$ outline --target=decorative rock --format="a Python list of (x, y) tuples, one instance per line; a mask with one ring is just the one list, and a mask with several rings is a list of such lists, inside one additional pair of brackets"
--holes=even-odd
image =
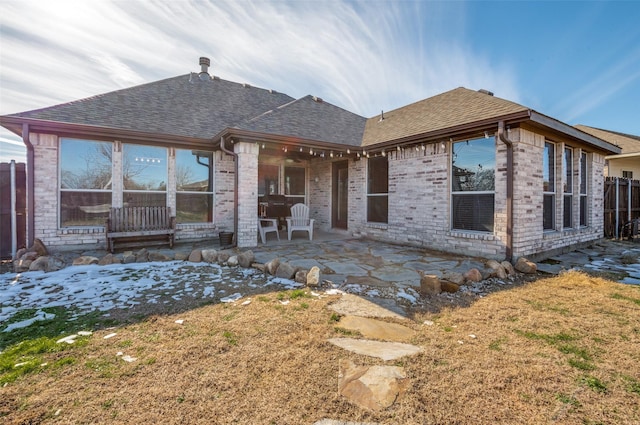
[(401, 342), (406, 342), (410, 340), (415, 336), (415, 332), (411, 329), (402, 325), (369, 318), (349, 315), (342, 317), (338, 323), (338, 327), (360, 332), (365, 338)]
[(319, 286), (320, 282), (320, 271), (319, 267), (315, 266), (313, 266), (309, 271), (306, 276), (306, 285), (310, 287), (315, 287)]
[(201, 254), (202, 260), (208, 263), (214, 263), (218, 261), (218, 251), (214, 249), (203, 249), (205, 250), (201, 250)]
[(343, 359), (340, 363), (340, 371), (338, 383), (339, 392), (355, 404), (363, 408), (378, 411), (389, 407), (395, 403), (407, 390), (409, 383), (403, 368), (396, 366), (357, 366), (347, 359)]
[(463, 274), (464, 279), (468, 282), (479, 282), (483, 280), (482, 273), (476, 268), (472, 268)]
[(91, 256), (83, 256), (79, 257), (74, 260), (73, 261), (72, 265), (76, 266), (83, 265), (87, 265), (98, 264), (99, 260), (98, 258)]
[(169, 261), (173, 260), (169, 256), (160, 252), (153, 251), (155, 252), (150, 252), (148, 257), (149, 261), (158, 261), (160, 262)]
[(442, 292), (440, 280), (436, 275), (421, 274), (420, 285), (420, 294), (424, 296), (436, 295)]
[(49, 259), (47, 265), (47, 272), (57, 271), (60, 270), (65, 267), (66, 264), (65, 264), (64, 260), (55, 256), (49, 256)]
[(20, 259), (14, 262), (14, 272), (17, 273), (28, 271), (33, 260), (27, 259)]
[(35, 238), (33, 245), (29, 248), (29, 251), (36, 252), (38, 256), (48, 256), (49, 254), (47, 249), (43, 242), (39, 239)]
[(294, 280), (298, 283), (305, 284), (307, 283), (307, 271), (305, 270), (298, 270), (295, 274)]
[(20, 258), (21, 260), (25, 260), (34, 261), (37, 257), (38, 259), (38, 254), (34, 251), (26, 251)]
[(356, 339), (352, 338), (335, 338), (327, 340), (331, 343), (344, 349), (354, 353), (379, 358), (386, 361), (393, 360), (409, 355), (414, 355), (423, 350), (419, 347), (414, 345), (398, 342), (388, 342)]
[(275, 276), (281, 278), (287, 279), (291, 279), (294, 277), (296, 270), (297, 269), (288, 263), (280, 263), (280, 264), (277, 269), (276, 272)]
[(149, 257), (149, 253), (147, 249), (146, 248), (142, 248), (135, 254), (136, 256), (136, 262), (139, 263), (147, 262)]
[(234, 255), (232, 256), (230, 256), (227, 261), (227, 265), (233, 267), (238, 266), (239, 262), (238, 261), (238, 256)]
[(456, 284), (457, 285), (461, 285), (463, 284), (465, 279), (463, 275), (461, 273), (448, 271), (444, 273), (443, 272), (442, 280), (448, 281)]
[(201, 250), (197, 249), (193, 249), (188, 258), (188, 261), (191, 262), (201, 262), (202, 260), (202, 254)]
[(486, 265), (492, 272), (491, 276), (494, 276), (500, 279), (506, 279), (507, 277), (507, 273), (503, 265), (497, 261), (495, 260), (489, 260)]
[(265, 271), (265, 265), (261, 263), (253, 263), (252, 262), (251, 267), (260, 271), (264, 273)]
[(136, 258), (134, 254), (130, 251), (127, 251), (123, 253), (122, 262), (123, 264), (127, 264), (134, 263), (136, 260)]
[(265, 269), (267, 273), (271, 275), (275, 275), (278, 268), (280, 264), (280, 262), (279, 258), (275, 258), (265, 264)]
[(175, 253), (175, 260), (180, 261), (184, 261), (188, 260), (189, 254), (191, 253), (187, 253), (182, 251), (179, 251)]
[(459, 285), (455, 283), (446, 281), (441, 281), (441, 288), (443, 292), (453, 293), (458, 292), (459, 288)]
[(121, 260), (116, 256), (110, 253), (109, 253), (99, 260), (98, 265), (104, 266), (105, 265), (116, 264), (121, 262)]
[(510, 262), (505, 260), (506, 261), (501, 262), (501, 264), (505, 270), (508, 275), (514, 275), (516, 272), (513, 266)]
[(523, 257), (520, 257), (517, 262), (515, 266), (516, 270), (522, 273), (529, 274), (535, 274), (537, 270), (537, 268), (536, 264), (530, 261)]
[(237, 255), (238, 263), (239, 265), (244, 268), (248, 268), (255, 261), (255, 257), (254, 253), (250, 250), (241, 253)]
[(40, 256), (31, 262), (28, 269), (30, 271), (42, 271), (46, 272), (48, 269), (48, 265), (49, 257), (47, 256)]
[(218, 264), (223, 265), (225, 265), (229, 259), (231, 255), (228, 251), (219, 251), (218, 254)]
[(25, 248), (21, 248), (17, 250), (15, 256), (14, 255), (14, 260), (19, 260), (27, 251), (27, 249)]

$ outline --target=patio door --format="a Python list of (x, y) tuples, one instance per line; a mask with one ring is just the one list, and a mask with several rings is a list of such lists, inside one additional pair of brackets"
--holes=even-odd
[(332, 227), (336, 228), (347, 229), (348, 197), (348, 161), (333, 162), (332, 175)]

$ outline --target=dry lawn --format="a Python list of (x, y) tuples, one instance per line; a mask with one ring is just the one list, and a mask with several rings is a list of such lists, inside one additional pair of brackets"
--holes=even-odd
[[(242, 424), (311, 424), (323, 418), (392, 424), (640, 424), (640, 287), (618, 284), (572, 271), (556, 278), (540, 280), (516, 288), (491, 294), (467, 307), (431, 312), (415, 312), (409, 325), (419, 333), (413, 342), (425, 348), (422, 354), (387, 363), (404, 366), (411, 381), (409, 391), (392, 408), (376, 413), (359, 409), (337, 393), (338, 362), (346, 357), (358, 364), (381, 364), (385, 362), (349, 353), (328, 343), (327, 338), (341, 335), (327, 306), (338, 298), (295, 298), (287, 305), (281, 305), (282, 292), (254, 296), (250, 305), (211, 305), (173, 316), (155, 316), (127, 327), (96, 332), (86, 344), (61, 353), (47, 355), (50, 363), (60, 356), (73, 357), (74, 363), (25, 376), (0, 389), (0, 421), (5, 423)], [(129, 364), (115, 354), (119, 352), (138, 358)], [(111, 331), (118, 335), (110, 339), (102, 338)]]

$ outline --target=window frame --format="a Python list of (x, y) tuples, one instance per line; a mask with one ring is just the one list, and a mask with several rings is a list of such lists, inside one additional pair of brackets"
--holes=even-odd
[(563, 151), (563, 191), (563, 229), (570, 229), (574, 228), (573, 208), (574, 190), (574, 148), (565, 145)]
[[(542, 158), (542, 171), (543, 210), (543, 231), (554, 231), (556, 222), (556, 208), (555, 204), (556, 196), (556, 143), (546, 140), (545, 141)], [(547, 208), (551, 208), (548, 212), (550, 215), (550, 223), (547, 225), (545, 218), (547, 215)], [(547, 148), (551, 148), (550, 152)], [(548, 181), (544, 179), (548, 177)]]
[[(195, 150), (196, 152), (200, 152), (206, 155), (210, 162), (208, 168), (208, 187), (210, 190), (199, 191), (191, 190), (181, 190), (178, 181), (179, 153), (182, 151), (189, 151), (194, 152), (192, 149), (186, 149), (176, 148), (174, 161), (175, 165), (175, 188), (176, 210), (175, 212), (177, 224), (207, 224), (214, 223), (215, 219), (214, 209), (215, 203), (215, 156), (213, 151)], [(180, 221), (179, 197), (180, 195), (203, 196), (209, 197), (210, 207), (207, 213), (208, 217), (208, 221)]]
[[(122, 192), (123, 206), (128, 206), (127, 194), (131, 194), (136, 198), (140, 198), (140, 194), (146, 194), (150, 198), (156, 197), (158, 199), (164, 198), (164, 202), (149, 202), (149, 199), (143, 201), (144, 206), (167, 206), (169, 198), (169, 148), (162, 146), (137, 144), (135, 143), (122, 143), (122, 160), (123, 168), (120, 177), (122, 184)], [(125, 173), (124, 168), (127, 160), (126, 153), (127, 148), (132, 146), (146, 148), (150, 148), (162, 150), (164, 153), (164, 158), (155, 158), (164, 163), (164, 190), (154, 189), (127, 189), (125, 183)], [(136, 160), (141, 157), (141, 161), (145, 159), (149, 160), (152, 158), (147, 158), (136, 156)]]
[[(96, 216), (95, 220), (98, 221), (94, 224), (77, 224), (67, 225), (62, 221), (65, 214), (63, 211), (63, 197), (67, 194), (96, 194), (107, 195), (105, 202), (95, 205), (90, 205), (87, 207), (99, 207), (105, 205), (112, 206), (113, 200), (113, 177), (114, 173), (113, 154), (113, 142), (80, 138), (64, 137), (60, 137), (58, 141), (59, 158), (57, 166), (58, 177), (57, 186), (57, 195), (58, 199), (57, 212), (57, 223), (58, 229), (91, 228), (103, 226), (104, 222), (108, 216), (108, 210), (104, 211), (101, 216)], [(89, 188), (67, 188), (63, 187), (64, 151), (64, 146), (65, 142), (82, 142), (108, 146), (111, 153), (109, 168), (110, 176), (108, 183), (104, 186), (109, 189)], [(85, 214), (90, 213), (85, 211)]]
[[(497, 154), (495, 136), (457, 141), (451, 144), (451, 166), (450, 177), (451, 181), (450, 194), (451, 198), (450, 225), (450, 230), (455, 231), (487, 233), (491, 234), (495, 232), (495, 184), (497, 165)], [(466, 190), (462, 187), (465, 182), (467, 177), (480, 174), (468, 171), (464, 166), (462, 168), (455, 165), (457, 158), (456, 146), (461, 146), (465, 147), (475, 142), (486, 143), (492, 147), (491, 152), (493, 162), (492, 167), (493, 171), (492, 190)], [(472, 207), (466, 208), (462, 205), (464, 210), (472, 212), (471, 222), (458, 226), (457, 223), (462, 223), (463, 219), (459, 220), (456, 214), (457, 210), (456, 205), (466, 200), (466, 206), (473, 205)], [(479, 213), (483, 211), (489, 206), (483, 199), (489, 199), (490, 208), (485, 215), (484, 220), (490, 217), (490, 221), (483, 222), (483, 215)], [(466, 171), (468, 176), (463, 176), (459, 174)], [(478, 169), (483, 170), (479, 165)], [(456, 174), (456, 170), (461, 170)], [(461, 177), (465, 177), (464, 181)]]
[(589, 205), (588, 201), (589, 189), (589, 166), (587, 153), (581, 150), (580, 157), (580, 180), (579, 195), (580, 201), (579, 206), (580, 210), (579, 219), (579, 223), (580, 227), (587, 227), (589, 224)]
[[(366, 186), (366, 215), (368, 223), (379, 223), (388, 224), (389, 212), (388, 208), (389, 204), (388, 200), (389, 196), (389, 162), (387, 156), (375, 156), (367, 159)], [(377, 177), (381, 171), (387, 176), (384, 180)], [(384, 162), (384, 171), (377, 168)], [(381, 182), (384, 182), (381, 187), (376, 186)]]

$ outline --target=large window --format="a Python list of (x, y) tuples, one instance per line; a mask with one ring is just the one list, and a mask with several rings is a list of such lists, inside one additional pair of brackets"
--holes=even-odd
[(123, 144), (123, 191), (124, 206), (166, 206), (167, 174), (167, 148), (127, 144)]
[(368, 159), (367, 190), (367, 222), (388, 223), (388, 163), (386, 157), (375, 157)]
[(588, 226), (588, 186), (587, 155), (585, 152), (581, 152), (580, 159), (580, 226)]
[(564, 200), (563, 211), (563, 228), (569, 228), (573, 227), (573, 217), (572, 219), (573, 210), (572, 206), (573, 202), (573, 149), (565, 146), (563, 158), (563, 167), (565, 179), (564, 180), (563, 190), (564, 194), (563, 196)]
[(178, 223), (209, 223), (213, 221), (213, 152), (199, 151), (176, 149), (176, 218)]
[(491, 137), (454, 143), (452, 155), (452, 228), (458, 230), (465, 230), (493, 232), (494, 228), (495, 167), (495, 139)]
[(112, 143), (104, 142), (62, 138), (60, 142), (60, 227), (87, 226), (102, 226), (107, 218), (112, 199)]
[(546, 141), (543, 156), (543, 230), (553, 230), (555, 226), (555, 144)]

